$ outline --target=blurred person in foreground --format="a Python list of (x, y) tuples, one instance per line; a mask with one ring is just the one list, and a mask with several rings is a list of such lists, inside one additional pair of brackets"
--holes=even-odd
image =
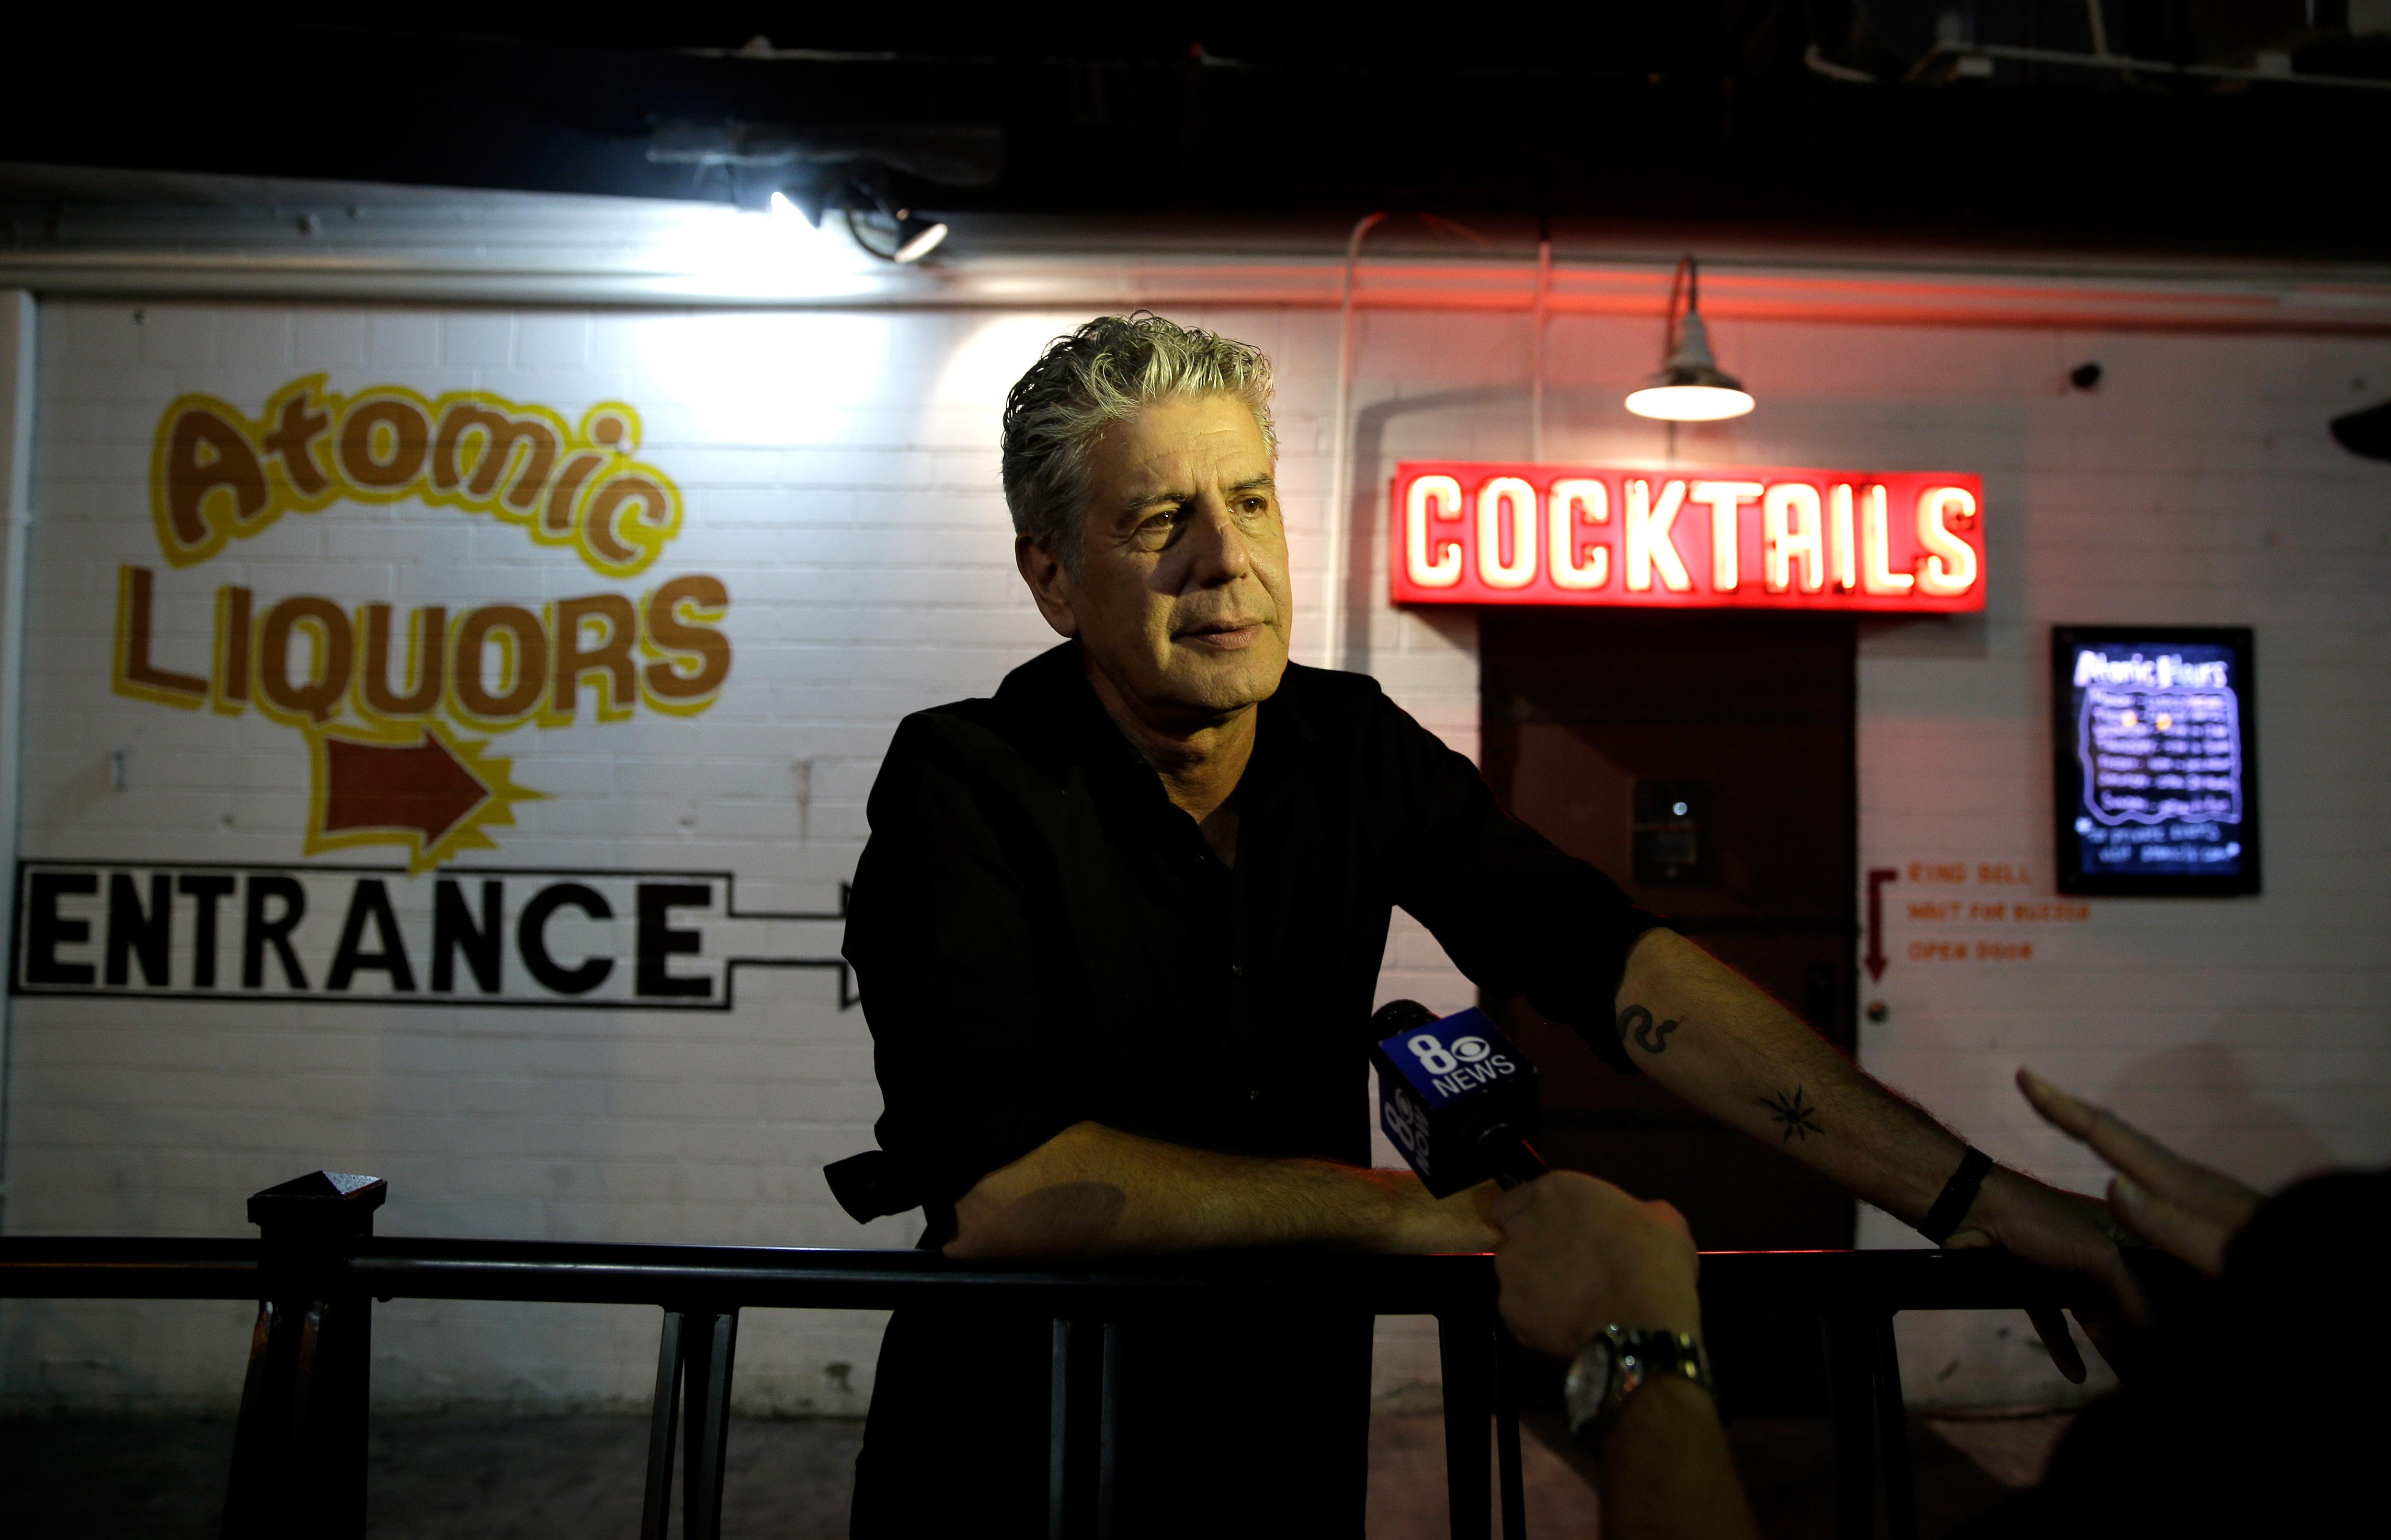
[[(2037, 1112), (2113, 1166), (2107, 1204), (2126, 1231), (2216, 1281), (2182, 1313), (2124, 1346), (2121, 1388), (2081, 1412), (2055, 1450), (2045, 1478), (1963, 1532), (1971, 1537), (2314, 1533), (2327, 1521), (2366, 1524), (2386, 1429), (2391, 1311), (2385, 1309), (2391, 1172), (2324, 1174), (2268, 1198), (2157, 1143), (2110, 1113), (2022, 1069), (2018, 1084)], [(1570, 1429), (1600, 1461), (1603, 1540), (1674, 1536), (1738, 1540), (1756, 1533), (1698, 1351), (1701, 1333), (1695, 1246), (1678, 1212), (1581, 1174), (1558, 1172), (1506, 1194), (1490, 1211), (1505, 1238), (1496, 1258), (1504, 1319), (1523, 1344), (1571, 1362)], [(1660, 1372), (1621, 1373), (1622, 1349), (1644, 1349)]]

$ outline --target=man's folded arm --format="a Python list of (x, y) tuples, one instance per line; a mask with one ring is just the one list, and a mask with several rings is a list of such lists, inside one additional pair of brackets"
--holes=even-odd
[[(1463, 969), (1492, 993), (1525, 995), (1539, 1010), (1575, 1028), (1604, 1057), (1645, 1072), (1696, 1107), (1806, 1163), (1861, 1198), (1912, 1225), (1924, 1219), (1960, 1164), (1966, 1145), (1927, 1113), (1893, 1093), (1749, 980), (1634, 907), (1616, 885), (1503, 815), (1473, 768), (1448, 750), (1441, 756), (1417, 750), (1422, 770), (1416, 853), (1398, 898), (1430, 928)], [(2100, 1278), (2130, 1317), (2142, 1307), (2099, 1205), (2002, 1167), (1988, 1174), (1951, 1244), (1999, 1244), (2036, 1263)], [(2081, 1379), (2081, 1361), (2054, 1315), (2036, 1319), (2063, 1374)]]
[(1638, 939), (1615, 997), (1619, 1045), (1643, 1072), (1713, 1117), (1803, 1161), (1858, 1196), (1908, 1223), (1923, 1217), (1963, 1155), (1965, 1144), (1925, 1112), (1893, 1094), (1782, 1005), (1699, 946), (1673, 932), (1656, 931)]
[(1082, 1122), (977, 1182), (956, 1201), (957, 1234), (944, 1249), (952, 1257), (988, 1259), (1037, 1256), (1073, 1259), (1240, 1247), (1317, 1244), (1383, 1252), (1491, 1250), (1495, 1235), (1483, 1214), (1484, 1191), (1435, 1200), (1410, 1173), (1357, 1168), (1323, 1161), (1256, 1158), (1196, 1149)]
[(1596, 1053), (1620, 1068), (1647, 1073), (1694, 1106), (1813, 1166), (1862, 1198), (1907, 1221), (1924, 1216), (1965, 1147), (1931, 1117), (1892, 1094), (1764, 992), (1634, 905), (1617, 884), (1504, 814), (1474, 767), (1415, 726), (1424, 743), (1403, 750), (1421, 763), (1413, 860), (1398, 899), (1428, 927), (1462, 969), (1493, 994), (1524, 995), (1538, 1010), (1572, 1027)]
[[(1930, 1115), (1885, 1087), (1771, 997), (1701, 949), (1672, 932), (1654, 931), (1638, 940), (1617, 996), (1622, 1044), (1645, 1072), (1712, 1116), (1792, 1155), (1905, 1223), (1919, 1224), (1959, 1166), (1967, 1146)], [(1991, 1170), (1945, 1245), (1998, 1245), (2041, 1265), (2083, 1274), (2101, 1283), (2113, 1304), (2075, 1310), (2104, 1352), (2118, 1346), (2125, 1324), (2141, 1317), (2148, 1307), (2116, 1245), (2113, 1226), (2097, 1201), (1997, 1165)], [(2028, 1313), (2065, 1378), (2082, 1380), (2083, 1361), (2055, 1310)]]
[(1070, 1024), (1079, 1012), (1071, 983), (1038, 966), (1045, 951), (1021, 865), (947, 735), (963, 729), (914, 718), (899, 729), (870, 801), (872, 835), (854, 879), (846, 954), (857, 969), (886, 1108), (877, 1128), (883, 1147), (918, 1172), (927, 1189), (928, 1240), (961, 1257), (1079, 1257), (1310, 1242), (1392, 1251), (1489, 1250), (1495, 1236), (1469, 1195), (1439, 1202), (1411, 1175), (1318, 1161), (1228, 1156), (1140, 1136), (1090, 1121), (1095, 1101), (1081, 1084)]
[(1702, 1110), (1804, 1161), (1860, 1196), (1907, 1220), (1922, 1216), (1960, 1158), (1964, 1146), (1927, 1115), (1888, 1092), (1764, 992), (1641, 910), (1609, 879), (1505, 815), (1472, 765), (1415, 727), (1426, 743), (1408, 750), (1422, 761), (1415, 858), (1401, 900), (1431, 929), (1463, 969), (1493, 992), (1525, 995), (1540, 1011), (1567, 1023), (1613, 1064), (1648, 1074)]

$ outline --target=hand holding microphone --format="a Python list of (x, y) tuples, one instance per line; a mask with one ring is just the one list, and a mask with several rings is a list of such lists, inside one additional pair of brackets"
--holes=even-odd
[[(1527, 1344), (1566, 1358), (1591, 1334), (1613, 1319), (1639, 1328), (1699, 1331), (1699, 1305), (1694, 1290), (1696, 1254), (1685, 1220), (1668, 1202), (1642, 1202), (1609, 1183), (1574, 1172), (1494, 1200), (1488, 1216), (1506, 1235), (1497, 1261), (1506, 1318)], [(1513, 1190), (1549, 1174), (1531, 1142), (1537, 1110), (1537, 1072), (1479, 1009), (1440, 1019), (1418, 1003), (1399, 999), (1377, 1011), (1373, 1026), (1385, 1036), (1372, 1051), (1379, 1074), (1381, 1123), (1434, 1197), (1443, 1198), (1492, 1178)]]
[(1503, 1318), (1519, 1342), (1557, 1358), (1570, 1358), (1606, 1326), (1700, 1333), (1699, 1256), (1684, 1217), (1667, 1201), (1643, 1201), (1608, 1182), (1577, 1172), (1564, 1172), (1531, 1187), (1506, 1194), (1492, 1206), (1490, 1216), (1504, 1236), (1495, 1259)]

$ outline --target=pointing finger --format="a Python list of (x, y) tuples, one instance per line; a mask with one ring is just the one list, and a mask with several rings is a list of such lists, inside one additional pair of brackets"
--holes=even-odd
[(2046, 1121), (2080, 1141), (2087, 1140), (2095, 1119), (2095, 1109), (2029, 1069), (2022, 1067), (2016, 1072), (2016, 1083), (2031, 1106)]
[(2035, 1108), (2048, 1121), (2090, 1147), (2119, 1172), (2130, 1177), (2152, 1194), (2193, 1211), (2214, 1223), (2237, 1229), (2255, 1206), (2257, 1197), (2239, 1184), (2181, 1156), (2145, 1135), (2105, 1108), (2074, 1097), (2029, 1070), (2019, 1070), (2018, 1084)]

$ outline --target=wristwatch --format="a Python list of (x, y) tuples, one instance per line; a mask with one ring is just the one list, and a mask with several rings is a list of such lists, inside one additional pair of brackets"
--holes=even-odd
[(1574, 1360), (1565, 1381), (1564, 1401), (1570, 1432), (1587, 1450), (1595, 1449), (1618, 1418), (1625, 1403), (1642, 1385), (1659, 1378), (1684, 1378), (1713, 1392), (1713, 1383), (1707, 1357), (1699, 1338), (1692, 1334), (1658, 1329), (1625, 1329), (1613, 1323), (1595, 1336)]

